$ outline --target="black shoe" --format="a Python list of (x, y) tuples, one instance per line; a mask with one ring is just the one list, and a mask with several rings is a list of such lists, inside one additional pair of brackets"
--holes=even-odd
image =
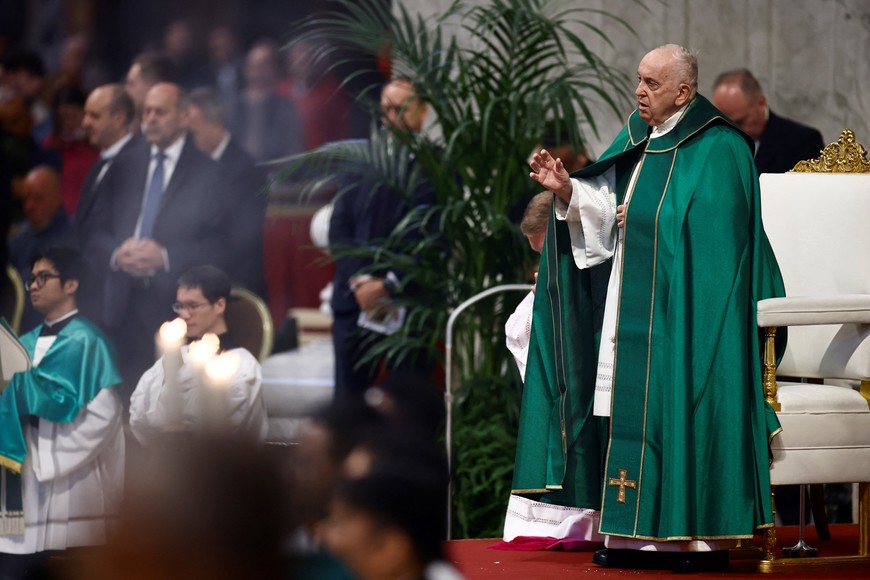
[(596, 551), (593, 555), (592, 561), (596, 564), (609, 568), (646, 569), (655, 569), (660, 570), (673, 568), (673, 558), (671, 553), (663, 552), (647, 551), (624, 549), (612, 549), (604, 548)]
[(725, 572), (729, 570), (729, 558), (727, 550), (717, 550), (719, 551), (701, 552), (685, 552), (675, 553), (672, 565), (672, 572), (677, 573)]

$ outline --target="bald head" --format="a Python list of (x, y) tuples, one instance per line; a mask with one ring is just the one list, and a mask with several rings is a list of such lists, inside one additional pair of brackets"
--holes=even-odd
[(714, 83), (713, 98), (714, 105), (754, 140), (759, 140), (767, 124), (767, 103), (759, 83), (748, 69), (739, 69), (720, 74)]
[(122, 86), (118, 84), (107, 84), (94, 89), (87, 98), (82, 125), (85, 130), (92, 145), (102, 150), (109, 148), (128, 133), (133, 114), (133, 103)]
[(638, 84), (636, 92), (639, 114), (650, 126), (657, 126), (661, 124), (694, 98), (697, 90), (697, 82), (698, 70), (697, 59), (693, 53), (684, 47), (672, 43), (654, 49), (645, 55), (638, 67)]
[(35, 229), (42, 229), (48, 226), (62, 204), (62, 199), (60, 191), (60, 177), (57, 171), (52, 167), (43, 165), (32, 169), (26, 176), (21, 187), (24, 193), (23, 207), (26, 218)]
[(151, 88), (145, 96), (143, 121), (144, 127), (144, 135), (147, 141), (162, 150), (167, 148), (183, 135), (184, 129), (181, 104), (183, 95), (179, 86), (172, 83), (158, 83)]
[(396, 79), (389, 82), (382, 90), (380, 102), (384, 125), (389, 129), (396, 128), (403, 130), (408, 130), (414, 133), (420, 133), (428, 111), (428, 104), (420, 98), (415, 86), (408, 79)]

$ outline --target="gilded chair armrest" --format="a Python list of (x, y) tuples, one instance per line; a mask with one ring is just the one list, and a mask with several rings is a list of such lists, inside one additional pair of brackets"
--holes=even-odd
[(759, 327), (772, 327), (838, 324), (870, 324), (870, 294), (853, 294), (816, 297), (790, 297), (765, 299), (758, 302), (757, 323)]

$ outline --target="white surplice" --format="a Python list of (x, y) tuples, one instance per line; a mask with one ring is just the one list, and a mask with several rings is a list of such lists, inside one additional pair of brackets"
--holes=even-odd
[[(188, 346), (183, 346), (181, 350), (183, 363), (178, 373), (178, 395), (175, 399), (167, 393), (165, 386), (164, 361), (163, 356), (143, 374), (131, 398), (130, 426), (135, 438), (145, 445), (152, 443), (157, 437), (172, 430), (172, 409), (168, 409), (167, 405), (178, 404), (180, 408), (180, 430), (191, 431), (200, 429), (207, 420), (207, 403), (201, 396), (205, 387), (199, 374), (188, 361)], [(226, 392), (225, 418), (222, 425), (230, 431), (247, 435), (259, 441), (264, 441), (268, 430), (266, 410), (261, 387), (262, 377), (260, 364), (250, 352), (242, 347), (229, 351), (239, 356), (239, 367)]]
[[(107, 527), (116, 515), (124, 484), (125, 449), (123, 427), (123, 406), (115, 388), (103, 388), (72, 422), (61, 424), (39, 418), (37, 426), (27, 424), (23, 426), (28, 453), (21, 470), (25, 524), (25, 534), (0, 536), (0, 553), (27, 554), (49, 550), (61, 550), (72, 547), (105, 544)], [(41, 356), (34, 356), (34, 362), (37, 366)], [(47, 337), (52, 342), (55, 337)]]

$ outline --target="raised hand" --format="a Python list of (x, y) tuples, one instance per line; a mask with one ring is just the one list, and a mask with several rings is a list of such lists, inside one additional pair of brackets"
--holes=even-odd
[(572, 191), (572, 187), (569, 176), (560, 159), (554, 159), (547, 150), (543, 149), (538, 153), (534, 153), (530, 165), (533, 171), (529, 176), (547, 189), (553, 192), (565, 203), (569, 203)]

